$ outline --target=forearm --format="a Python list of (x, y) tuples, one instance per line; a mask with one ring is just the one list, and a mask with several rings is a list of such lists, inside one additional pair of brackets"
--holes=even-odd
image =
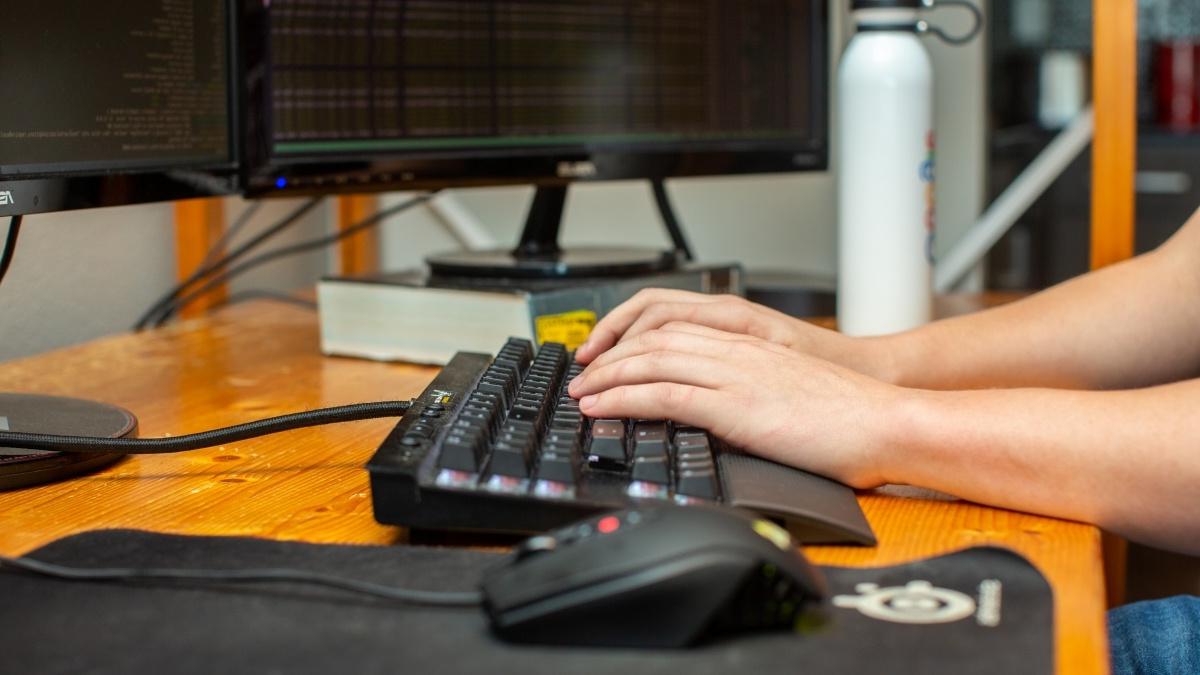
[(971, 315), (940, 321), (910, 332), (866, 340), (875, 375), (904, 386), (937, 389), (1028, 386), (1117, 389), (1151, 385), (1195, 376), (1200, 370), (1200, 221), (1195, 217), (1171, 242), (1153, 253), (1075, 279), (1015, 303)]
[(1103, 392), (1026, 389), (949, 392), (912, 392), (902, 398), (890, 427), (892, 436), (883, 446), (882, 472), (887, 481), (928, 487), (982, 503), (1090, 522), (1132, 539), (1200, 555), (1200, 496), (1200, 414), (1200, 380), (1181, 383), (1133, 391)]

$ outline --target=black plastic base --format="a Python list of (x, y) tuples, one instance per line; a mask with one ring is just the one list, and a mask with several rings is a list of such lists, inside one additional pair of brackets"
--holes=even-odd
[(432, 275), (450, 277), (489, 277), (510, 279), (604, 277), (642, 275), (674, 269), (678, 263), (675, 252), (653, 249), (602, 247), (576, 247), (539, 255), (516, 255), (512, 249), (477, 251), (457, 251), (428, 257), (426, 261)]
[(831, 317), (836, 315), (836, 279), (830, 276), (773, 270), (750, 270), (746, 278), (746, 298), (794, 317)]
[[(137, 428), (137, 418), (127, 410), (113, 405), (87, 400), (31, 394), (0, 393), (0, 430), (34, 433), (107, 437), (112, 438), (135, 436)], [(125, 455), (106, 453), (78, 453), (0, 448), (0, 490), (20, 488), (64, 479), (101, 468), (117, 461)]]

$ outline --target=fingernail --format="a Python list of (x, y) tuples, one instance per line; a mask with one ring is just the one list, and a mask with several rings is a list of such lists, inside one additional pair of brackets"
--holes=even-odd
[(580, 401), (580, 405), (581, 409), (588, 409), (593, 408), (597, 401), (598, 396), (594, 394), (583, 397)]
[(579, 386), (580, 386), (583, 379), (583, 375), (578, 375), (572, 379), (568, 385), (568, 393), (572, 393), (576, 391)]

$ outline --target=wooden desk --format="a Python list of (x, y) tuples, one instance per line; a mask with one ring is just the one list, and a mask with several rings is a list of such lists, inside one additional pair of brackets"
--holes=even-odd
[[(388, 544), (406, 541), (405, 530), (374, 522), (364, 464), (396, 420), (374, 420), (291, 432), (186, 454), (131, 457), (99, 473), (62, 483), (0, 494), (0, 554), (19, 554), (64, 536), (93, 529), (122, 527), (203, 535), (242, 535), (316, 542)], [(304, 409), (381, 399), (406, 399), (417, 395), (436, 373), (433, 368), (320, 357), (315, 315), (301, 308), (258, 302), (225, 309), (213, 316), (139, 335), (123, 335), (0, 365), (0, 390), (81, 396), (125, 406), (138, 415), (144, 437), (188, 433)], [(806, 551), (817, 563), (845, 565), (886, 565), (984, 543), (1006, 546), (1024, 554), (1047, 576), (1055, 591), (1058, 672), (1072, 674), (1105, 672), (1107, 666), (1100, 533), (1090, 526), (948, 500), (909, 498), (883, 493), (862, 494), (860, 503), (880, 540), (877, 548), (811, 547)]]

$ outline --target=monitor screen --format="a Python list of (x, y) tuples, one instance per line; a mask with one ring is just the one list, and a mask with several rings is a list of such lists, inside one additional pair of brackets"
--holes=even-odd
[(274, 0), (246, 3), (247, 171), (251, 190), (328, 189), (509, 182), (530, 182), (820, 169), (827, 165), (827, 22), (825, 0), (358, 0)]
[(0, 91), (6, 92), (7, 104), (0, 107), (0, 213), (23, 213), (230, 192), (236, 171), (231, 120), (230, 13), (226, 0), (124, 0), (115, 3), (80, 0), (0, 0), (0, 14), (6, 27), (0, 45)]

